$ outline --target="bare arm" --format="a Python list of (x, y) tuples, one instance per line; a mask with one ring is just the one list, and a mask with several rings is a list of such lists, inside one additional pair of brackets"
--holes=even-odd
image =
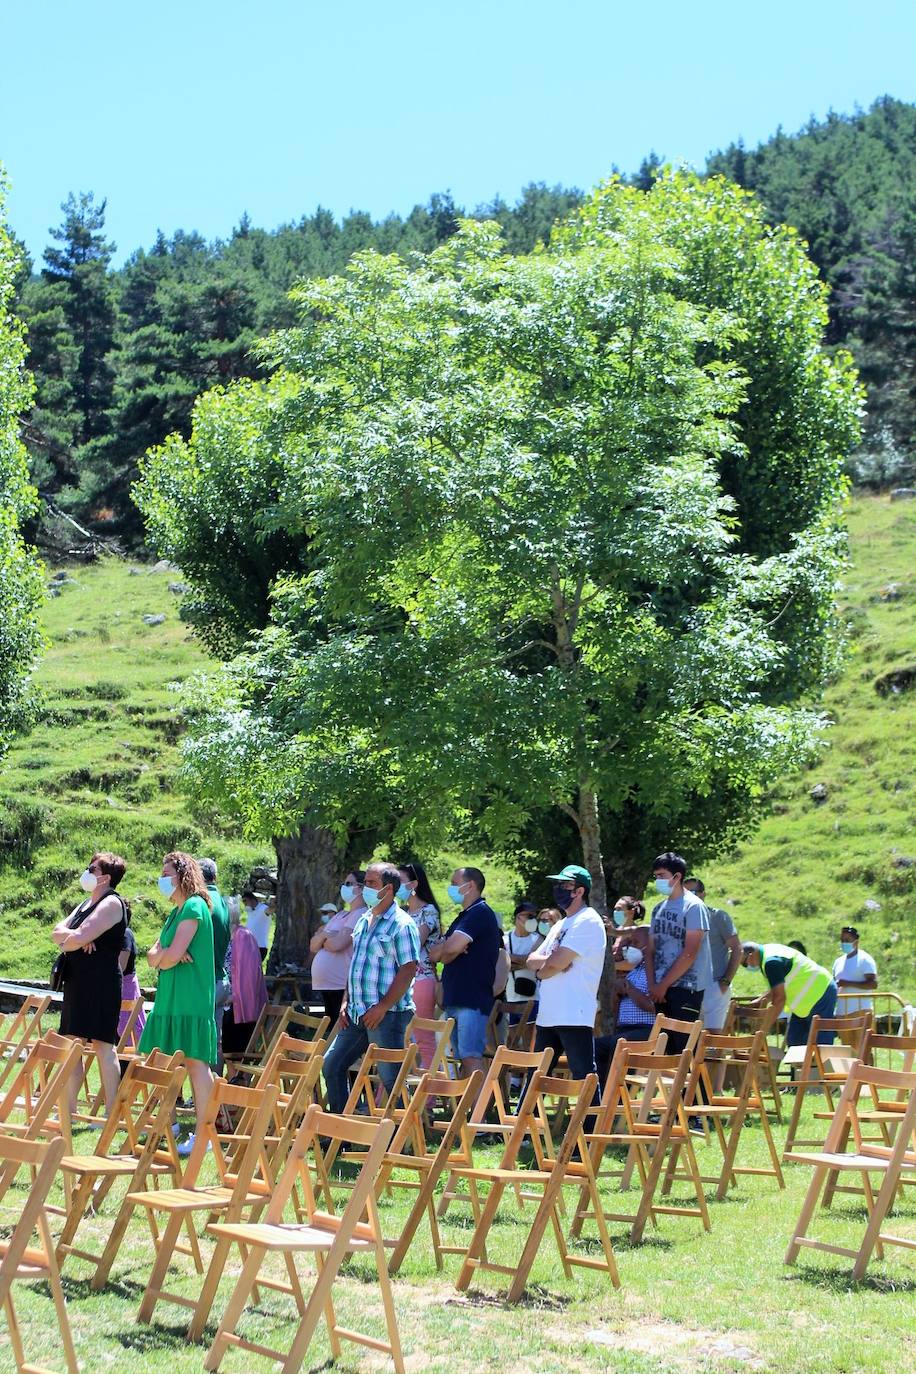
[(720, 987), (724, 984), (730, 985), (740, 965), (742, 945), (739, 937), (736, 933), (729, 937), (726, 943), (729, 950), (729, 961), (720, 983)]
[(461, 931), (456, 931), (446, 938), (428, 945), (427, 952), (432, 960), (438, 963), (450, 963), (466, 951), (472, 941), (469, 935)]
[(372, 1007), (363, 1014), (362, 1023), (367, 1029), (373, 1029), (378, 1025), (385, 1015), (401, 998), (413, 982), (418, 966), (417, 960), (399, 966), (397, 973), (385, 995)]
[[(173, 941), (168, 948), (163, 948), (158, 941), (149, 952), (148, 959), (152, 966), (161, 969), (173, 968), (182, 962), (193, 962), (192, 956), (188, 953), (188, 948), (197, 931), (199, 923), (196, 918), (185, 918), (178, 924)], [(152, 959), (156, 951), (156, 961)]]
[(873, 990), (877, 988), (878, 984), (877, 975), (872, 973), (865, 975), (861, 980), (843, 979), (836, 979), (839, 988), (856, 988)]
[(336, 953), (340, 953), (352, 946), (353, 940), (353, 933), (352, 929), (342, 929), (329, 933), (325, 939), (324, 946), (329, 952)]
[[(564, 946), (555, 946), (538, 967), (537, 971), (541, 981), (568, 970), (579, 956), (576, 952)], [(533, 954), (530, 958), (535, 958)]]
[(656, 1008), (652, 998), (632, 986), (631, 984), (624, 982), (623, 989), (624, 995), (638, 1007), (647, 1012), (655, 1012)]
[(92, 943), (108, 930), (112, 928), (122, 919), (122, 907), (119, 898), (112, 896), (103, 899), (95, 909), (76, 930), (69, 931), (66, 939), (59, 944), (65, 953), (79, 950)]

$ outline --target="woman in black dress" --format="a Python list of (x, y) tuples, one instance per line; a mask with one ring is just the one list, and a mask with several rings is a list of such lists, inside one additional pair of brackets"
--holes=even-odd
[(80, 877), (80, 886), (90, 895), (55, 927), (51, 937), (65, 956), (61, 1033), (88, 1041), (98, 1060), (107, 1111), (111, 1110), (120, 1082), (120, 1069), (114, 1047), (117, 1042), (121, 997), (121, 973), (119, 962), (127, 926), (125, 903), (114, 890), (124, 874), (127, 865), (120, 856), (107, 852), (95, 853), (87, 869)]

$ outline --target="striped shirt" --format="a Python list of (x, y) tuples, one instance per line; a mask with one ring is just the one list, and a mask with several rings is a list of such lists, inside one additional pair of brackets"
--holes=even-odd
[[(655, 1021), (656, 1011), (647, 1011), (640, 1007), (630, 997), (623, 997), (620, 1002), (617, 1019), (617, 1026), (653, 1025)], [(632, 986), (635, 990), (648, 996), (648, 986), (645, 965), (640, 965), (626, 976), (626, 984)]]
[[(360, 917), (353, 931), (353, 955), (349, 972), (347, 990), (347, 1014), (354, 1024), (371, 1007), (376, 1005), (388, 992), (401, 966), (408, 963), (419, 962), (420, 950), (418, 928), (410, 916), (393, 903), (387, 911), (376, 916), (367, 912)], [(414, 1011), (411, 986), (390, 1009), (394, 1011)]]

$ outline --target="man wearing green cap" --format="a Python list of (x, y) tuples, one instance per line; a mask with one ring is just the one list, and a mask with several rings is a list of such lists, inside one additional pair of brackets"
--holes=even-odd
[(540, 986), (536, 1027), (535, 1052), (550, 1048), (556, 1056), (565, 1053), (572, 1079), (581, 1079), (595, 1071), (594, 1031), (599, 985), (604, 966), (607, 936), (602, 918), (588, 903), (592, 879), (587, 869), (577, 865), (568, 865), (557, 875), (549, 875), (554, 884), (554, 902), (565, 915), (551, 929), (544, 941), (527, 959), (527, 965), (535, 974)]

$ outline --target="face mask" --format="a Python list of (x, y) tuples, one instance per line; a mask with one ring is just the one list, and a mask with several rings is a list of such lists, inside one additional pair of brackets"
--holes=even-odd
[(672, 889), (672, 885), (671, 881), (667, 879), (658, 878), (654, 880), (656, 889), (662, 896), (670, 896)]
[(406, 902), (412, 894), (412, 890), (407, 885), (402, 882), (397, 890), (395, 895), (397, 900), (401, 902)]
[(356, 895), (356, 891), (355, 887), (349, 884), (342, 884), (339, 890), (342, 900), (347, 903), (352, 902)]
[(537, 932), (538, 928), (538, 923), (536, 919), (532, 918), (530, 919), (526, 919), (524, 926), (526, 933), (533, 934)]
[(363, 887), (362, 893), (364, 902), (371, 910), (379, 903), (381, 895), (381, 890), (377, 890), (369, 887)]
[(463, 896), (462, 887), (454, 884), (449, 884), (447, 890), (449, 898), (454, 904), (459, 906), (463, 904)]
[(562, 911), (567, 910), (573, 899), (574, 892), (561, 888), (557, 887), (554, 890), (554, 904)]
[(92, 892), (96, 885), (96, 877), (87, 869), (80, 875), (79, 884), (84, 891), (88, 892)]
[(165, 897), (171, 897), (174, 893), (176, 889), (176, 884), (174, 879), (169, 876), (161, 876), (158, 880), (158, 888), (161, 894)]
[(549, 921), (544, 920), (537, 923), (537, 930), (541, 935), (546, 936), (549, 932), (551, 928)]
[(327, 925), (330, 920), (332, 916), (328, 913), (322, 913), (320, 916), (320, 920), (323, 925)]
[(848, 955), (854, 953), (854, 943), (847, 941), (841, 941), (841, 949), (844, 954)]
[(615, 909), (612, 914), (615, 926), (622, 927), (625, 921), (626, 913), (622, 910)]

